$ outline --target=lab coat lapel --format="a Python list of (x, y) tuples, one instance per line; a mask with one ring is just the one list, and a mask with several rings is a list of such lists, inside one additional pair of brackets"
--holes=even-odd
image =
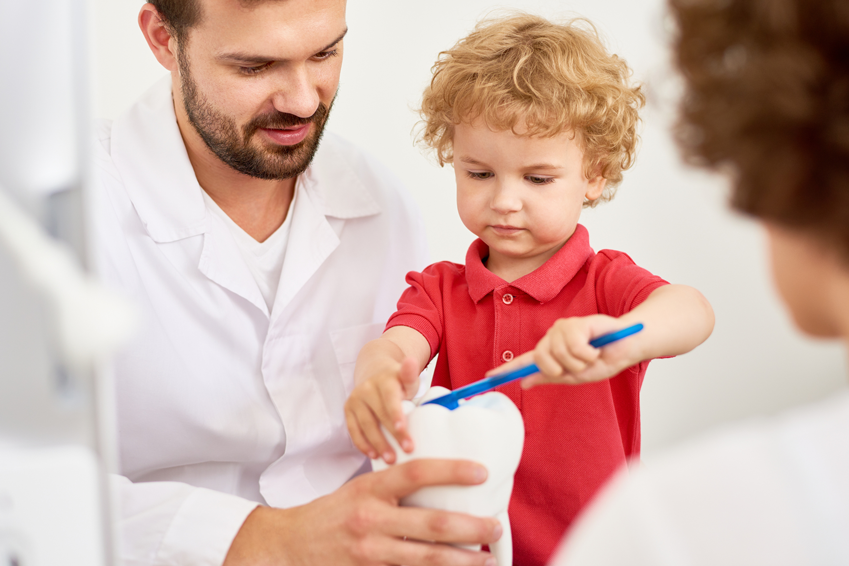
[[(272, 315), (273, 320), (277, 318), (311, 279), (340, 244), (340, 236), (347, 220), (379, 214), (381, 209), (369, 190), (360, 180), (362, 176), (354, 166), (358, 154), (351, 145), (329, 132), (325, 132), (324, 138), (311, 164), (299, 178), (297, 186), (298, 195), (294, 206), (290, 236)], [(345, 273), (333, 273), (334, 277), (344, 277)]]
[(205, 232), (203, 249), (198, 266), (199, 270), (211, 281), (236, 294), (254, 305), (267, 316), (269, 316), (268, 307), (253, 276), (248, 269), (231, 233), (221, 220), (209, 214), (209, 229)]
[(340, 243), (339, 238), (324, 213), (323, 206), (314, 192), (302, 186), (298, 197), (293, 215), (290, 235), (277, 293), (273, 309), (275, 316), (284, 310)]
[(175, 117), (171, 92), (171, 80), (169, 75), (158, 82), (127, 112), (114, 121), (111, 145), (111, 153), (128, 195), (148, 234), (158, 244), (167, 244), (203, 234), (204, 242), (198, 268), (208, 279), (247, 300), (268, 316), (268, 308), (227, 227), (207, 210), (200, 187), (188, 157)]

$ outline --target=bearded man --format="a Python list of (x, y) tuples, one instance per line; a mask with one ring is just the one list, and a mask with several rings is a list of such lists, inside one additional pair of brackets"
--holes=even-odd
[(96, 262), (102, 278), (134, 299), (143, 314), (142, 330), (114, 364), (121, 476), (114, 479), (121, 511), (117, 519), (124, 565), (372, 564), (490, 564), (491, 556), (454, 547), (450, 543), (485, 544), (501, 536), (495, 520), (398, 506), (399, 498), (427, 485), (481, 483), (487, 472), (472, 462), (422, 461), (374, 474), (347, 435), (342, 406), (353, 384), (354, 361), (362, 345), (379, 335), (409, 272), (426, 264), (422, 224), (410, 199), (383, 167), (337, 136), (322, 133), (337, 91), (346, 29), (345, 0), (159, 0), (143, 6), (137, 20), (152, 52), (171, 75), (151, 88), (126, 114), (100, 128), (96, 154), (98, 181), (94, 196)]

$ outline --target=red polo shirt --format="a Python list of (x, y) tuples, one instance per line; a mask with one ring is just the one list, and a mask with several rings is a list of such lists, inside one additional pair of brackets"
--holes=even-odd
[[(429, 342), (432, 354), (439, 354), (432, 384), (454, 389), (483, 378), (486, 371), (533, 348), (558, 318), (604, 314), (617, 317), (633, 309), (666, 282), (639, 267), (624, 253), (605, 249), (596, 254), (590, 247), (587, 229), (579, 224), (574, 234), (559, 251), (535, 271), (509, 284), (485, 268), (488, 246), (478, 239), (468, 249), (465, 266), (448, 262), (432, 264), (421, 273), (412, 272), (407, 275), (409, 286), (400, 299), (396, 310), (386, 327), (405, 326), (418, 330)], [(517, 381), (499, 388), (522, 411), (526, 433), (523, 454), (516, 476), (509, 509), (513, 537), (514, 563), (521, 566), (544, 565), (571, 521), (602, 484), (628, 458), (640, 454), (639, 390), (648, 364), (647, 360), (605, 381), (576, 386), (546, 385), (523, 391)]]

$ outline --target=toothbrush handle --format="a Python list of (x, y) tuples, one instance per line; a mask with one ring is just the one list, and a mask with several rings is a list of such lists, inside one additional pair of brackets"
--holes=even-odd
[(457, 399), (461, 399), (484, 392), (505, 384), (539, 372), (539, 369), (535, 363), (522, 367), (510, 372), (493, 376), (473, 383), (455, 390)]
[[(439, 404), (453, 410), (457, 407), (460, 400), (488, 391), (505, 384), (539, 372), (537, 365), (533, 363), (509, 372), (486, 378), (457, 389), (441, 397), (426, 402), (423, 404)], [(638, 323), (629, 327), (600, 336), (590, 341), (591, 346), (598, 348), (632, 335), (640, 331), (644, 328), (643, 324)]]
[[(531, 364), (509, 372), (493, 376), (479, 381), (454, 391), (458, 394), (457, 398), (460, 399), (483, 392), (513, 381), (540, 372), (536, 364)], [(599, 348), (632, 335), (640, 331), (644, 328), (644, 324), (638, 323), (629, 327), (600, 336), (590, 341), (590, 345), (595, 348)]]
[(589, 342), (592, 347), (596, 348), (600, 348), (611, 343), (622, 339), (641, 331), (644, 327), (643, 323), (638, 323), (620, 330), (605, 334), (594, 339)]

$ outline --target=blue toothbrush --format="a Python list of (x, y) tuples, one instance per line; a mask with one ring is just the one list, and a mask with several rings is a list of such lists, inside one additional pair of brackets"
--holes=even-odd
[[(519, 368), (519, 369), (480, 380), (455, 390), (443, 396), (428, 401), (422, 404), (437, 404), (452, 410), (458, 407), (460, 401), (472, 396), (489, 391), (499, 386), (528, 376), (540, 372), (535, 363)], [(599, 348), (632, 335), (640, 331), (644, 328), (643, 324), (638, 323), (629, 327), (600, 336), (590, 341), (590, 345), (595, 348)]]

